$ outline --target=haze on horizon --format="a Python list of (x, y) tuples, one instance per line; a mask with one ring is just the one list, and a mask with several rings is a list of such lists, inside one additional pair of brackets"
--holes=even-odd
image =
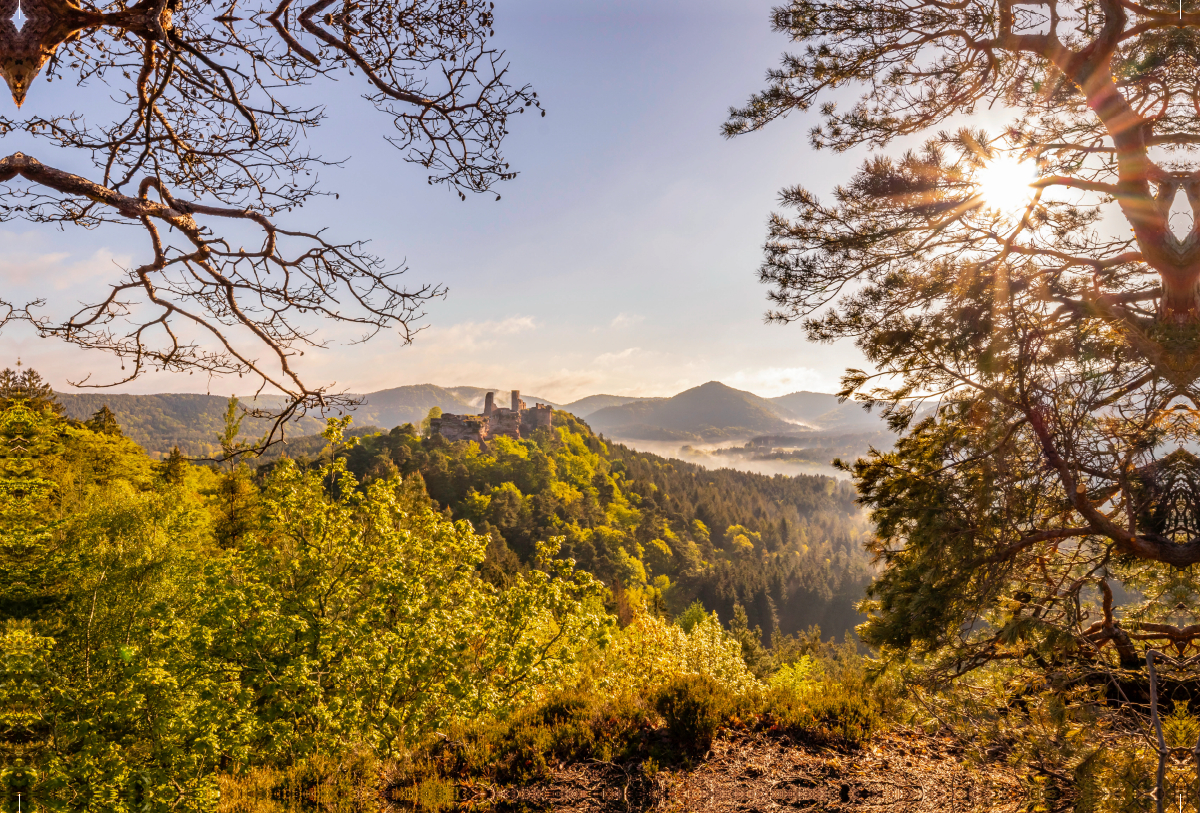
[[(323, 186), (341, 195), (301, 210), (299, 220), (326, 225), (339, 237), (370, 237), (372, 251), (409, 267), (410, 283), (444, 282), (450, 295), (429, 307), (424, 330), (409, 348), (387, 334), (360, 345), (324, 326), (333, 343), (328, 350), (309, 353), (299, 366), (311, 382), (358, 393), (411, 384), (513, 387), (564, 403), (592, 394), (667, 396), (714, 379), (768, 398), (800, 390), (834, 392), (844, 367), (863, 364), (854, 347), (808, 345), (799, 326), (764, 325), (765, 289), (755, 281), (767, 219), (782, 186), (798, 182), (827, 192), (862, 156), (815, 153), (807, 146), (808, 121), (799, 115), (763, 133), (725, 142), (718, 131), (729, 106), (743, 102), (790, 43), (769, 31), (770, 0), (577, 2), (567, 6), (547, 0), (505, 0), (497, 4), (497, 34), (517, 81), (533, 83), (548, 111), (546, 118), (517, 119), (506, 142), (507, 157), (520, 176), (500, 187), (501, 202), (486, 194), (463, 202), (442, 188), (426, 186), (422, 168), (404, 164), (382, 138), (385, 125), (356, 97), (336, 102), (314, 140), (314, 149), (349, 161), (324, 173)], [(113, 264), (128, 265), (145, 249), (136, 230), (102, 229), (72, 236), (68, 251), (50, 229), (14, 224), (0, 230), (10, 249), (0, 261), (11, 294), (71, 294), (111, 279)], [(37, 337), (20, 325), (0, 337), (6, 364), (19, 358), (64, 391), (88, 369), (96, 381), (118, 372), (109, 360)], [(117, 388), (124, 392), (246, 392), (250, 384), (163, 373)], [(37, 81), (25, 110), (71, 106), (87, 111), (85, 92), (67, 83)], [(396, 178), (394, 183), (378, 183), (381, 172)]]

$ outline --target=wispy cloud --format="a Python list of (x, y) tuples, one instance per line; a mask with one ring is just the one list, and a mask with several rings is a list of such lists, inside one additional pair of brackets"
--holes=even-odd
[(532, 391), (539, 393), (553, 393), (553, 395), (546, 395), (542, 397), (554, 397), (561, 403), (567, 403), (581, 397), (595, 393), (598, 384), (602, 381), (601, 377), (591, 372), (572, 371), (564, 369), (540, 379), (536, 380)]
[(630, 327), (644, 321), (645, 317), (639, 314), (634, 314), (622, 312), (615, 317), (610, 323), (610, 327), (615, 328), (621, 328)]
[(532, 316), (515, 316), (500, 320), (462, 322), (444, 327), (432, 326), (422, 338), (424, 351), (443, 354), (447, 352), (467, 352), (489, 348), (495, 345), (497, 337), (507, 337), (536, 329), (537, 326)]
[(605, 353), (598, 356), (594, 359), (594, 364), (601, 366), (609, 366), (630, 360), (641, 352), (639, 347), (630, 347), (619, 352), (613, 353)]
[(0, 272), (8, 286), (26, 284), (36, 287), (38, 293), (44, 293), (47, 284), (58, 290), (71, 290), (82, 298), (103, 294), (104, 288), (95, 284), (118, 281), (122, 278), (124, 269), (132, 263), (132, 257), (127, 253), (119, 253), (107, 247), (100, 247), (88, 254), (57, 250), (58, 245), (45, 234), (0, 230), (0, 239), (6, 246), (4, 256), (0, 258)]

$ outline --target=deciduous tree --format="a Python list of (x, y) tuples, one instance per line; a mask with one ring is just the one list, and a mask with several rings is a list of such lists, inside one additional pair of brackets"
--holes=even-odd
[[(318, 171), (333, 164), (310, 150), (306, 135), (327, 117), (323, 100), (336, 81), (361, 86), (365, 99), (392, 128), (387, 136), (404, 159), (427, 168), (429, 184), (446, 184), (460, 196), (491, 191), (498, 182), (516, 177), (499, 150), (512, 116), (541, 107), (531, 87), (511, 85), (503, 55), (492, 45), (493, 7), (483, 0), (405, 4), (384, 0), (336, 5), (330, 0), (293, 7), (291, 0), (263, 5), (176, 0), (80, 5), (70, 0), (25, 0), (23, 26), (16, 26), (17, 1), (0, 3), (0, 71), (18, 108), (30, 96), (36, 76), (75, 82), (81, 90), (103, 85), (112, 96), (112, 121), (66, 109), (57, 115), (0, 119), (0, 136), (22, 134), (70, 155), (70, 172), (18, 151), (0, 158), (0, 222), (19, 219), (69, 228), (132, 224), (144, 233), (146, 253), (113, 281), (106, 294), (71, 311), (58, 298), (0, 303), (0, 325), (23, 320), (43, 335), (114, 355), (122, 362), (120, 384), (154, 369), (245, 376), (289, 397), (280, 419), (311, 409), (324, 410), (353, 401), (302, 379), (294, 364), (307, 348), (322, 346), (321, 322), (352, 325), (364, 339), (386, 330), (411, 342), (426, 303), (446, 291), (437, 283), (404, 287), (400, 268), (366, 252), (361, 235), (344, 240), (285, 224), (289, 213), (320, 195)], [(96, 385), (84, 374), (78, 384)]]

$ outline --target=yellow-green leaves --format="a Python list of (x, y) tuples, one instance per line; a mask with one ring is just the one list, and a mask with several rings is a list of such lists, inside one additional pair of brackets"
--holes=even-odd
[(242, 681), (261, 726), (261, 747), (277, 759), (305, 756), (324, 750), (364, 746), (387, 754), (454, 720), (504, 711), (568, 678), (581, 647), (602, 627), (604, 617), (594, 599), (600, 588), (590, 577), (553, 558), (556, 546), (544, 548), (538, 566), (501, 591), (479, 577), (488, 541), (464, 522), (454, 523), (424, 505), (414, 505), (398, 479), (376, 480), (360, 490), (340, 457), (316, 471), (304, 471), (290, 460), (280, 463), (263, 489), (263, 527), (257, 538), (213, 567), (208, 583), (215, 601), (202, 623), (215, 632), (210, 657), (241, 667)]

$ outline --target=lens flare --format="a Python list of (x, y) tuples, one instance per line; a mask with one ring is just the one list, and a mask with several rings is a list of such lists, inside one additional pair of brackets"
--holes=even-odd
[(1020, 161), (1014, 156), (1002, 155), (987, 164), (977, 175), (977, 190), (987, 208), (995, 210), (1004, 215), (1013, 216), (1019, 215), (1028, 204), (1036, 191), (1030, 185), (1038, 179), (1036, 165), (1031, 161)]

